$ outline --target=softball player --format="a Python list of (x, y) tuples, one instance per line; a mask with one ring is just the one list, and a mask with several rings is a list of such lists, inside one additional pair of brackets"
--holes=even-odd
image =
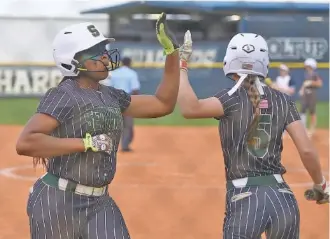
[(286, 171), (281, 162), (281, 152), (283, 148), (281, 137), (284, 129), (288, 131), (294, 142), (300, 154), (302, 161), (315, 184), (313, 189), (324, 196), (319, 203), (326, 202), (329, 192), (329, 187), (321, 172), (321, 168), (316, 151), (307, 136), (302, 124), (294, 102), (285, 94), (266, 86), (261, 85), (260, 79), (267, 77), (269, 60), (267, 43), (262, 36), (250, 33), (238, 34), (230, 40), (224, 60), (224, 68), (225, 75), (237, 83), (232, 89), (222, 90), (213, 97), (199, 100), (188, 82), (187, 63), (192, 52), (191, 34), (186, 32), (184, 45), (180, 48), (181, 68), (180, 86), (178, 100), (181, 112), (185, 118), (215, 118), (219, 120), (219, 129), (225, 165), (227, 184), (226, 211), (223, 229), (224, 238), (239, 239), (254, 239), (261, 238), (261, 234), (265, 232), (267, 237), (273, 239), (292, 239), (299, 238), (299, 227), (300, 219), (298, 205), (292, 192), (282, 176)]
[(317, 99), (317, 89), (322, 87), (322, 80), (316, 72), (317, 64), (316, 60), (310, 58), (305, 60), (304, 64), (305, 66), (305, 79), (299, 93), (301, 97), (301, 118), (303, 123), (306, 128), (307, 122), (306, 111), (308, 110), (311, 116), (311, 120), (309, 130), (309, 136), (312, 136), (315, 130), (317, 123), (316, 109)]
[(278, 90), (291, 96), (295, 93), (295, 82), (292, 78), (289, 73), (289, 69), (285, 64), (281, 64), (279, 67), (279, 76), (277, 76), (276, 81), (273, 88), (277, 89)]
[(159, 117), (171, 113), (175, 105), (179, 84), (179, 62), (178, 45), (169, 35), (165, 27), (166, 15), (162, 13), (156, 24), (157, 37), (164, 50), (166, 58), (163, 80), (154, 96), (139, 95), (130, 96), (122, 90), (100, 85), (98, 81), (106, 79), (108, 72), (118, 67), (119, 61), (118, 51), (114, 49), (110, 50), (108, 43), (115, 39), (106, 39), (92, 23), (83, 23), (69, 26), (59, 32), (54, 41), (53, 48), (53, 53), (56, 64), (65, 78), (57, 87), (50, 89), (42, 99), (36, 113), (26, 125), (18, 140), (16, 147), (18, 154), (39, 158), (47, 158), (47, 173), (35, 183), (29, 197), (27, 207), (30, 224), (31, 238), (60, 239), (113, 239), (117, 238), (126, 239), (130, 237), (123, 218), (119, 209), (108, 193), (108, 185), (114, 177), (116, 169), (116, 156), (119, 142), (123, 127), (123, 115), (141, 118)]

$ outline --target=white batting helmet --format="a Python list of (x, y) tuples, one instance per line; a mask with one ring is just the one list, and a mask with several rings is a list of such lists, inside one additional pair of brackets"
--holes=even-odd
[(90, 48), (104, 41), (114, 42), (116, 40), (113, 38), (105, 38), (101, 32), (93, 23), (89, 22), (83, 22), (85, 23), (74, 24), (67, 27), (61, 30), (56, 36), (53, 42), (53, 57), (55, 61), (56, 65), (60, 70), (63, 76), (76, 76), (80, 73), (77, 66), (78, 62), (74, 58), (75, 54), (82, 51)]
[[(226, 52), (224, 59), (224, 65), (223, 69), (226, 76), (229, 76), (234, 73), (238, 74), (240, 78), (237, 83), (229, 93), (231, 95), (236, 91), (243, 81), (248, 75), (255, 75), (261, 77), (263, 80), (268, 75), (269, 55), (267, 43), (263, 37), (257, 34), (251, 33), (239, 33), (232, 38), (229, 43)], [(262, 88), (258, 79), (257, 78), (256, 83), (260, 93), (263, 94)]]

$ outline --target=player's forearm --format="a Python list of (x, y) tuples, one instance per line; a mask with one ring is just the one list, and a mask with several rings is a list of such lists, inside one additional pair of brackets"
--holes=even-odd
[(318, 156), (315, 150), (310, 150), (300, 153), (301, 160), (304, 166), (308, 172), (312, 179), (315, 184), (319, 184), (322, 183), (323, 178), (322, 173), (322, 171), (320, 163), (318, 159)]
[(50, 136), (45, 134), (39, 133), (32, 133), (22, 138), (17, 142), (16, 149), (18, 154), (33, 157), (47, 158), (50, 157), (70, 154), (71, 153), (84, 152), (85, 150), (84, 144), (82, 139), (76, 138), (58, 138)]
[(188, 74), (186, 70), (182, 69), (180, 71), (180, 83), (178, 99), (178, 104), (182, 115), (184, 116), (189, 114), (198, 104), (199, 100), (189, 82), (188, 78)]
[(312, 88), (313, 87), (318, 88), (322, 87), (322, 81), (315, 81), (311, 83)]
[(165, 107), (171, 111), (173, 111), (174, 108), (177, 100), (179, 84), (180, 75), (179, 70), (179, 55), (178, 51), (175, 51), (175, 52), (171, 54), (166, 57), (164, 72), (163, 78), (155, 94), (155, 98), (156, 97), (162, 102)]

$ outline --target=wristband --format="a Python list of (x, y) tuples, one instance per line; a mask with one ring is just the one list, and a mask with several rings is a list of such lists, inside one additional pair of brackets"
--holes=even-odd
[(327, 185), (326, 182), (326, 180), (324, 176), (323, 175), (323, 179), (321, 184), (316, 184), (322, 188), (322, 190), (325, 190)]
[(180, 69), (182, 69), (188, 71), (188, 63), (185, 61), (184, 60), (180, 60)]

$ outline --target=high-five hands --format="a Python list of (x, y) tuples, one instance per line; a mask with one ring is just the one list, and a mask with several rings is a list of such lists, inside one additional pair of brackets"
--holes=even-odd
[(156, 35), (159, 42), (162, 46), (164, 50), (164, 55), (169, 55), (173, 53), (179, 49), (179, 46), (174, 36), (169, 29), (166, 22), (166, 15), (165, 13), (161, 13), (156, 23)]
[(185, 61), (188, 62), (189, 62), (191, 56), (193, 51), (192, 48), (192, 41), (191, 34), (189, 30), (187, 30), (184, 36), (184, 41), (183, 45), (180, 48), (180, 59)]
[(190, 59), (193, 51), (192, 48), (192, 39), (191, 34), (189, 30), (187, 30), (184, 36), (184, 42), (182, 46), (181, 46), (179, 51), (180, 55), (180, 68), (185, 70), (187, 71), (188, 64), (187, 63)]

